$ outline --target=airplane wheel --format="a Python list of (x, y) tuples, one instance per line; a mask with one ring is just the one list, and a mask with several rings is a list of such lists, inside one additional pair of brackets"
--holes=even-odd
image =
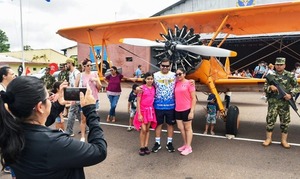
[(229, 106), (227, 113), (226, 120), (226, 134), (237, 135), (238, 128), (239, 126), (239, 121), (238, 116), (239, 118), (239, 110), (237, 106)]

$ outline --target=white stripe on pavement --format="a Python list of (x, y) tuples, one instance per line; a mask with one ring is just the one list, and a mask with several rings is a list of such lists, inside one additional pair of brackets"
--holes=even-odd
[[(197, 133), (193, 133), (194, 136), (199, 136), (215, 138), (227, 139), (236, 140), (244, 141), (257, 142), (261, 143), (265, 141), (263, 140), (254, 139), (246, 138), (234, 137), (232, 138), (224, 136), (216, 135), (212, 135)], [(127, 128), (128, 126), (129, 125), (124, 125), (113, 123), (100, 122), (101, 125), (114, 126), (118, 127), (122, 127)], [(300, 146), (300, 144), (298, 143), (288, 143), (292, 146)], [(272, 144), (281, 144), (280, 142), (276, 141), (272, 141)], [(180, 131), (174, 131), (174, 133), (180, 134)], [(162, 130), (162, 132), (167, 132), (167, 130)], [(149, 130), (153, 130), (155, 129), (151, 129)]]

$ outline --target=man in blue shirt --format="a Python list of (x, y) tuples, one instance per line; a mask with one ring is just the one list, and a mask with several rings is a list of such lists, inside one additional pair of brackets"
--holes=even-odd
[(135, 77), (137, 78), (141, 78), (142, 74), (141, 65), (138, 65), (138, 67), (136, 71), (135, 72)]

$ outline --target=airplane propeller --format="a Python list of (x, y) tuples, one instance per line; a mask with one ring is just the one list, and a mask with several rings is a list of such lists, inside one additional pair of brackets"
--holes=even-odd
[(123, 43), (137, 46), (150, 47), (154, 47), (151, 49), (153, 55), (151, 59), (153, 63), (155, 59), (158, 67), (163, 59), (166, 58), (170, 59), (171, 66), (170, 70), (174, 72), (179, 68), (183, 68), (187, 74), (193, 73), (197, 69), (201, 63), (203, 59), (209, 60), (210, 56), (217, 57), (234, 57), (238, 54), (234, 51), (210, 46), (203, 45), (205, 40), (200, 39), (200, 34), (196, 33), (193, 28), (189, 28), (185, 25), (180, 29), (176, 24), (173, 29), (168, 27), (168, 31), (164, 34), (160, 33), (162, 39), (153, 41), (145, 39), (137, 38), (128, 38), (120, 39), (120, 42)]
[(120, 39), (120, 42), (123, 43), (131, 45), (139, 46), (152, 47), (168, 47), (172, 50), (183, 50), (191, 52), (197, 54), (205, 56), (227, 57), (234, 57), (238, 54), (234, 51), (210, 46), (200, 45), (183, 45), (179, 43), (166, 41), (166, 43), (153, 41), (145, 39), (137, 38), (123, 38), (125, 39)]

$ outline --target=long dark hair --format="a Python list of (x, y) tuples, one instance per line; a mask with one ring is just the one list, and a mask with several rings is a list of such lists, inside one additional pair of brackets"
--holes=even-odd
[(52, 88), (51, 91), (51, 92), (55, 94), (56, 93), (58, 92), (59, 88), (62, 83), (61, 81), (58, 81), (54, 83)]
[(0, 69), (0, 82), (4, 81), (3, 80), (3, 75), (6, 76), (8, 75), (8, 70), (11, 69), (10, 67), (6, 66), (2, 67)]
[[(2, 91), (1, 93), (0, 106), (0, 145), (1, 163), (4, 167), (4, 161), (7, 166), (15, 162), (18, 158), (25, 145), (25, 139), (23, 133), (21, 124), (30, 119), (28, 119), (33, 113), (35, 105), (42, 101), (47, 97), (46, 92), (43, 81), (35, 77), (27, 76), (21, 76), (11, 81), (7, 87), (6, 92)], [(10, 112), (7, 111), (3, 103), (7, 103), (7, 107)]]
[(116, 66), (114, 66), (110, 67), (116, 71), (116, 74), (120, 74), (119, 73)]
[(82, 65), (84, 66), (89, 62), (91, 62), (91, 59), (90, 61), (87, 57), (84, 61), (83, 59)]

